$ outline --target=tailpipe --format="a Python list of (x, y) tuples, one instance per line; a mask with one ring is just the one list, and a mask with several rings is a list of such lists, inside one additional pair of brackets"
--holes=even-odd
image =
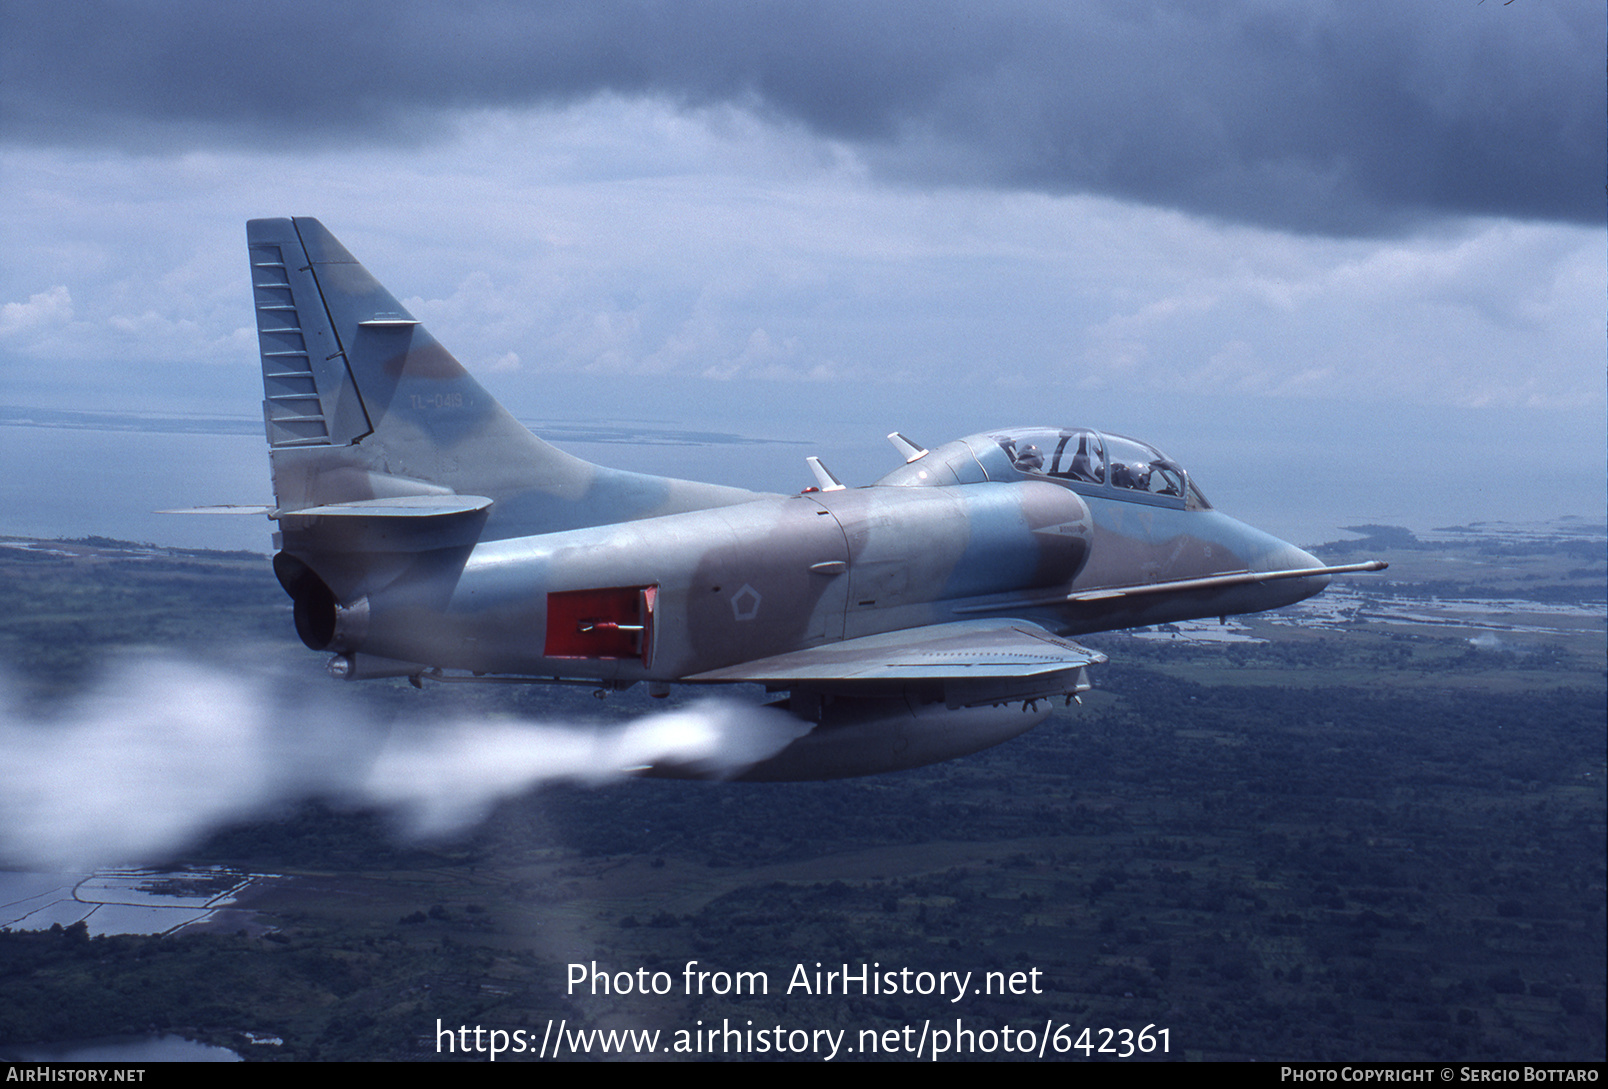
[(292, 600), (295, 631), (309, 649), (345, 652), (358, 650), (368, 632), (369, 600), (365, 597), (343, 606), (325, 581), (305, 562), (285, 552), (280, 552), (274, 556), (273, 566), (276, 577)]

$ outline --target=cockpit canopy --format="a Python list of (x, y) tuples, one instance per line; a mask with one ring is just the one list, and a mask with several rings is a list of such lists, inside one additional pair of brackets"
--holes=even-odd
[(1080, 493), (1190, 509), (1209, 509), (1209, 505), (1182, 467), (1146, 443), (1086, 428), (1013, 428), (974, 436), (934, 449), (883, 478), (879, 483), (912, 486), (1041, 478), (1059, 482)]

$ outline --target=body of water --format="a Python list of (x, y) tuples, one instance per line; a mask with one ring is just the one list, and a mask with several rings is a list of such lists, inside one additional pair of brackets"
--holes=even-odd
[[(123, 421), (117, 429), (0, 422), (0, 535), (54, 538), (96, 535), (176, 547), (270, 552), (272, 523), (260, 514), (157, 514), (159, 510), (220, 504), (267, 505), (272, 503), (265, 441), (248, 421), (228, 421), (227, 432), (141, 430)], [(1601, 462), (1551, 465), (1547, 473), (1478, 473), (1475, 460), (1429, 436), (1404, 434), (1396, 447), (1352, 443), (1334, 457), (1292, 459), (1269, 443), (1265, 456), (1236, 458), (1233, 450), (1215, 447), (1183, 463), (1215, 505), (1231, 516), (1302, 546), (1346, 537), (1340, 526), (1365, 523), (1398, 524), (1418, 532), (1475, 521), (1542, 522), (1570, 513), (1601, 520), (1604, 499)], [(816, 454), (849, 486), (869, 484), (901, 462), (879, 433), (845, 435), (839, 426), (822, 426), (820, 441), (799, 441), (795, 431), (705, 436), (653, 426), (538, 424), (536, 430), (576, 456), (621, 469), (775, 492), (795, 492), (814, 483), (803, 459)], [(961, 436), (957, 434), (911, 436), (932, 446)]]

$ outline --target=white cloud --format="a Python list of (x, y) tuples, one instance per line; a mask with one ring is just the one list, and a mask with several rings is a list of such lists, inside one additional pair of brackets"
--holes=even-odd
[(241, 220), (258, 215), (315, 214), (473, 371), (518, 376), (495, 384), (517, 415), (597, 412), (597, 397), (559, 403), (544, 376), (569, 375), (568, 390), (611, 379), (609, 410), (628, 414), (646, 383), (671, 379), (708, 388), (694, 402), (713, 419), (737, 397), (761, 404), (767, 382), (818, 382), (835, 415), (918, 417), (925, 402), (956, 435), (1062, 402), (1079, 421), (1094, 423), (1126, 394), (1160, 407), (1220, 395), (1248, 418), (1296, 398), (1332, 404), (1336, 414), (1377, 417), (1379, 405), (1602, 411), (1604, 232), (1577, 226), (1478, 219), (1398, 239), (1319, 239), (1211, 221), (1102, 198), (883, 185), (870, 180), (854, 152), (730, 108), (688, 112), (657, 102), (602, 99), (551, 112), (486, 112), (462, 118), (457, 142), (399, 150), (371, 148), (299, 154), (237, 151), (171, 158), (11, 149), (0, 151), (0, 228), (9, 242), (0, 295), (0, 327), (14, 356), (78, 361), (71, 367), (6, 369), (7, 396), (24, 403), (76, 381), (81, 405), (181, 383), (201, 363), (222, 364), (196, 396), (216, 396), (215, 411), (240, 412), (260, 398)]
[(65, 325), (72, 320), (74, 311), (70, 292), (65, 285), (57, 285), (44, 292), (32, 294), (26, 303), (9, 302), (0, 307), (0, 336), (13, 337), (34, 332), (40, 329)]

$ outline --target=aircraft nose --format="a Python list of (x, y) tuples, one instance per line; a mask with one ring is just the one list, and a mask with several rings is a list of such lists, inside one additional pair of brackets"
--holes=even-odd
[[(1325, 567), (1325, 562), (1305, 550), (1281, 541), (1281, 546), (1270, 551), (1257, 566), (1257, 570), (1284, 571)], [(1330, 583), (1331, 575), (1316, 575), (1305, 577), (1280, 580), (1281, 596), (1287, 596), (1290, 603), (1310, 597), (1320, 592)]]
[(1287, 547), (1296, 562), (1291, 563), (1290, 567), (1321, 567), (1325, 566), (1324, 562), (1310, 553), (1292, 545)]

